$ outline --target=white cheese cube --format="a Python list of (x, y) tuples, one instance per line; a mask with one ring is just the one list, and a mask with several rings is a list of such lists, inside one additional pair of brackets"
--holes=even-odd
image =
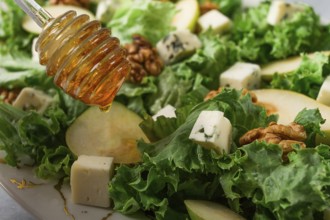
[(175, 112), (176, 108), (171, 105), (166, 105), (165, 107), (161, 109), (154, 115), (152, 117), (154, 121), (160, 116), (163, 116), (167, 118), (176, 118), (176, 114)]
[(202, 146), (208, 149), (214, 149), (218, 153), (222, 154), (223, 153), (229, 153), (232, 140), (232, 126), (229, 120), (225, 117), (223, 112), (219, 111), (202, 111), (198, 117), (196, 121), (190, 134), (189, 139), (193, 140)]
[(324, 104), (330, 106), (330, 76), (328, 76), (323, 83), (321, 87), (316, 100), (319, 102)]
[(292, 17), (293, 14), (297, 12), (305, 10), (304, 9), (304, 7), (300, 5), (296, 4), (291, 4), (281, 0), (274, 0), (276, 1), (272, 1), (267, 17), (267, 22), (271, 25), (275, 25), (281, 22), (283, 20)]
[(92, 156), (80, 155), (76, 161), (73, 164), (71, 168), (71, 175), (70, 179), (72, 202), (79, 204), (88, 205), (102, 207), (110, 207), (110, 199), (108, 191), (108, 185), (111, 178), (113, 176), (114, 168), (113, 158), (111, 157)]
[(188, 30), (179, 30), (172, 32), (157, 43), (156, 47), (159, 54), (162, 59), (165, 63), (173, 63), (193, 54), (196, 50), (202, 46), (201, 42), (198, 37), (194, 34), (193, 34)]
[(260, 87), (261, 77), (260, 69), (259, 65), (248, 63), (244, 63), (238, 62), (235, 64), (227, 70), (220, 75), (220, 86), (223, 87), (229, 87), (237, 89), (243, 89), (241, 88), (252, 89), (256, 89)]
[(39, 113), (42, 114), (49, 106), (53, 101), (53, 98), (41, 91), (28, 87), (23, 88), (13, 103), (13, 106), (24, 110), (34, 110)]
[(214, 9), (204, 14), (198, 19), (198, 23), (202, 30), (203, 31), (205, 31), (209, 29), (210, 28), (216, 33), (221, 33), (227, 31), (231, 26), (231, 22), (229, 18), (224, 15), (216, 9)]

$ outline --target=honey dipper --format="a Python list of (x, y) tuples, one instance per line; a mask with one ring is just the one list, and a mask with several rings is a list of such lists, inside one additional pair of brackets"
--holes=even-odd
[(39, 63), (46, 66), (46, 71), (47, 75), (54, 77), (54, 83), (68, 94), (76, 99), (78, 99), (87, 104), (99, 106), (103, 110), (107, 110), (111, 104), (116, 94), (130, 71), (130, 65), (126, 58), (126, 51), (120, 46), (120, 42), (116, 37), (112, 37), (109, 29), (101, 27), (101, 23), (95, 20), (90, 21), (88, 15), (77, 15), (75, 11), (69, 11), (63, 14), (58, 17), (54, 18), (38, 4), (33, 0), (15, 0), (16, 3), (43, 29), (39, 37), (35, 48), (39, 55)]

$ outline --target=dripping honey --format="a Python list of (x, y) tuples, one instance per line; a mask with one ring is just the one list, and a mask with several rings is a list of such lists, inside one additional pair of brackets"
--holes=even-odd
[(75, 11), (70, 11), (50, 21), (43, 30), (39, 37), (36, 48), (39, 54), (40, 63), (46, 66), (46, 71), (48, 75), (54, 77), (54, 83), (61, 88), (68, 94), (77, 99), (89, 105), (97, 105), (104, 111), (108, 109), (130, 70), (130, 65), (126, 58), (126, 51), (121, 47), (118, 38), (112, 37), (109, 30), (101, 27), (99, 21), (89, 21), (89, 17), (86, 15), (77, 16)]

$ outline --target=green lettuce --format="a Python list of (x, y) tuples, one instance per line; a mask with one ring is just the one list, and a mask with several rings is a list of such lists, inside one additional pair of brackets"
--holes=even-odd
[(31, 43), (34, 35), (28, 33), (22, 29), (22, 20), (25, 15), (24, 11), (12, 0), (2, 0), (0, 6), (0, 54), (12, 54), (19, 55), (17, 54), (31, 55)]
[[(213, 99), (200, 103), (188, 112), (182, 110), (177, 119), (170, 119), (166, 124), (164, 119), (159, 119), (155, 122), (150, 121), (145, 121), (142, 127), (149, 125), (147, 134), (154, 132), (154, 136), (158, 137), (158, 141), (151, 143), (147, 143), (139, 142), (139, 147), (144, 154), (143, 159), (143, 163), (133, 166), (122, 165), (116, 170), (116, 174), (110, 184), (110, 193), (115, 205), (114, 209), (124, 213), (132, 213), (141, 210), (154, 212), (156, 219), (187, 219), (187, 214), (183, 204), (182, 198), (195, 198), (212, 200), (220, 198), (223, 194), (220, 184), (218, 180), (222, 172), (233, 165), (228, 155), (219, 155), (212, 151), (208, 150), (189, 140), (189, 134), (200, 112), (204, 110), (220, 110), (224, 112), (226, 117), (229, 118), (233, 126), (233, 143), (232, 150), (236, 148), (240, 136), (247, 131), (253, 128), (261, 126), (265, 126), (271, 121), (276, 121), (276, 116), (267, 117), (264, 108), (252, 104), (250, 95), (242, 96), (238, 91), (226, 89)], [(169, 128), (172, 132), (165, 132), (165, 128)], [(163, 131), (159, 128), (163, 127)]]
[(295, 91), (306, 95), (315, 99), (317, 96), (321, 86), (326, 76), (329, 75), (329, 56), (321, 53), (316, 53), (313, 58), (310, 58), (306, 55), (302, 55), (302, 62), (297, 70), (286, 74), (275, 74), (271, 82), (271, 87), (273, 88), (289, 90)]
[[(183, 203), (184, 199), (203, 199), (217, 202), (227, 206), (248, 219), (318, 219), (323, 211), (330, 206), (330, 146), (324, 145), (315, 146), (312, 140), (316, 134), (320, 134), (320, 124), (325, 123), (318, 110), (302, 110), (294, 120), (305, 127), (308, 137), (306, 149), (296, 149), (288, 154), (288, 162), (283, 163), (282, 150), (278, 145), (257, 141), (240, 147), (238, 139), (247, 131), (254, 128), (267, 126), (269, 122), (278, 120), (275, 116), (267, 116), (263, 108), (252, 103), (250, 95), (243, 96), (238, 90), (225, 89), (213, 99), (198, 104), (194, 107), (177, 108), (177, 118), (169, 118), (161, 117), (156, 120), (147, 119), (140, 125), (151, 140), (151, 144), (139, 141), (138, 146), (143, 154), (143, 163), (132, 166), (122, 165), (117, 168), (115, 177), (111, 181), (109, 185), (109, 191), (114, 202), (114, 209), (123, 213), (132, 213), (142, 210), (154, 214), (154, 219), (189, 219)], [(220, 155), (211, 150), (206, 149), (195, 143), (188, 138), (191, 130), (199, 114), (204, 110), (218, 110), (223, 111), (226, 117), (231, 121), (233, 128), (231, 153), (226, 155)]]
[(203, 85), (209, 88), (217, 89), (219, 85), (219, 75), (230, 66), (240, 59), (239, 50), (237, 46), (231, 42), (227, 42), (222, 39), (218, 36), (213, 34), (212, 31), (209, 31), (199, 35), (199, 37), (202, 43), (202, 48), (198, 49), (196, 53), (185, 61), (188, 66), (195, 72), (199, 72), (203, 77)]
[(171, 25), (171, 21), (175, 13), (175, 8), (174, 4), (170, 2), (166, 2), (147, 0), (141, 0), (138, 4), (134, 4), (132, 1), (128, 1), (126, 4), (122, 4), (116, 11), (111, 21), (107, 25), (111, 30), (113, 35), (119, 38), (122, 43), (127, 43), (132, 41), (132, 34), (139, 34), (148, 39), (151, 43), (155, 45), (158, 41), (167, 35), (172, 29)]
[(297, 116), (295, 117), (294, 122), (304, 126), (306, 133), (308, 134), (307, 139), (305, 142), (308, 148), (310, 146), (315, 146), (316, 135), (320, 135), (322, 136), (324, 135), (321, 129), (320, 125), (325, 123), (326, 119), (323, 118), (319, 110), (320, 109), (303, 109), (303, 110), (299, 112)]
[(175, 107), (182, 106), (185, 94), (192, 90), (196, 77), (196, 72), (192, 71), (188, 66), (183, 63), (172, 66), (166, 66), (164, 70), (158, 78), (157, 85), (158, 88), (157, 93), (152, 94), (147, 101), (147, 103), (150, 103), (150, 112), (155, 113), (163, 107), (169, 104)]
[(12, 56), (6, 55), (4, 56), (0, 54), (0, 73), (1, 71), (0, 78), (0, 88), (12, 89), (17, 88), (21, 88), (30, 86), (47, 88), (52, 87), (52, 78), (47, 76), (45, 71), (45, 67), (41, 66), (38, 62), (32, 61), (29, 57), (25, 56), (21, 56), (13, 58)]
[(57, 179), (70, 176), (70, 168), (73, 162), (76, 158), (66, 145), (65, 138), (65, 132), (69, 125), (85, 110), (87, 106), (78, 101), (71, 99), (61, 92), (54, 96), (54, 103), (43, 114), (39, 114), (34, 111), (30, 111), (26, 112), (4, 103), (0, 103), (0, 149), (6, 152), (5, 160), (8, 165), (15, 166), (20, 166), (22, 156), (29, 157), (36, 169), (36, 175), (41, 178), (53, 178)]
[(254, 207), (244, 210), (242, 206), (232, 205), (233, 208), (237, 207), (242, 214), (255, 219), (293, 219), (320, 219), (313, 216), (323, 211), (330, 206), (330, 193), (329, 189), (330, 179), (330, 158), (323, 155), (329, 155), (330, 147), (323, 145), (313, 148), (298, 150), (289, 154), (289, 163), (283, 165), (282, 158), (282, 152), (278, 145), (273, 145), (262, 142), (254, 142), (241, 148), (234, 158), (235, 164), (219, 178), (226, 196), (234, 203), (238, 203), (248, 200), (254, 204)]
[(233, 29), (230, 35), (229, 39), (233, 40), (239, 47), (242, 59), (263, 63), (267, 62), (271, 60), (283, 58), (305, 52), (313, 51), (318, 47), (322, 34), (323, 27), (320, 23), (319, 17), (311, 7), (303, 4), (304, 10), (296, 13), (291, 17), (274, 26), (269, 25), (267, 22), (267, 16), (269, 9), (270, 2), (263, 2), (257, 7), (249, 9), (245, 12), (237, 13), (233, 21)]
[(142, 82), (140, 84), (136, 84), (128, 82), (124, 82), (124, 83), (117, 94), (116, 99), (118, 101), (119, 101), (127, 106), (128, 108), (142, 116), (146, 115), (149, 113), (149, 109), (145, 101), (147, 98), (158, 91), (157, 84), (156, 80), (157, 81), (156, 77), (152, 76), (148, 76), (143, 78)]

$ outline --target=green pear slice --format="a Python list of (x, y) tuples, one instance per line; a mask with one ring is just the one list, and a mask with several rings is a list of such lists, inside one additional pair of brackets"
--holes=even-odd
[(325, 137), (317, 137), (317, 142), (325, 143), (326, 144), (330, 144), (330, 107), (318, 102), (311, 98), (302, 94), (296, 92), (284, 90), (270, 89), (253, 90), (256, 95), (258, 100), (258, 104), (265, 107), (269, 113), (278, 114), (279, 118), (278, 122), (281, 124), (287, 124), (292, 123), (298, 113), (305, 108), (308, 109), (314, 109), (318, 108), (322, 116), (327, 121), (321, 125), (321, 130), (325, 132)]
[[(282, 74), (283, 74), (294, 71), (294, 70), (298, 69), (302, 60), (301, 56), (293, 56), (295, 57), (291, 57), (266, 64), (261, 67), (261, 75), (264, 80), (271, 80), (273, 76), (275, 73)], [(322, 53), (326, 55), (330, 55), (330, 51), (323, 51)], [(311, 59), (315, 54), (316, 53), (311, 53), (307, 55)]]
[(181, 0), (176, 3), (176, 8), (177, 12), (173, 18), (171, 24), (178, 30), (187, 29), (191, 31), (194, 31), (196, 24), (200, 14), (199, 5), (197, 0)]
[(223, 205), (208, 201), (198, 200), (185, 200), (184, 202), (189, 214), (190, 218), (193, 220), (243, 220), (244, 218)]
[[(89, 16), (90, 18), (90, 20), (95, 20), (95, 17), (93, 13), (88, 10), (77, 6), (69, 5), (65, 5), (59, 4), (61, 5), (49, 5), (44, 7), (44, 9), (50, 13), (53, 17), (58, 17), (58, 16), (63, 14), (68, 11), (72, 10), (77, 12), (77, 15), (85, 14)], [(22, 21), (22, 25), (23, 29), (31, 33), (38, 34), (40, 34), (42, 30), (42, 28), (37, 25), (30, 16), (25, 16)]]
[(143, 120), (138, 115), (121, 104), (114, 101), (108, 112), (103, 112), (96, 107), (91, 107), (81, 114), (68, 129), (66, 133), (66, 141), (69, 148), (75, 155), (106, 156), (114, 157), (114, 163), (135, 163), (140, 161), (141, 157), (140, 153), (137, 148), (137, 140), (141, 139), (148, 141), (147, 137), (144, 134), (138, 124)]

